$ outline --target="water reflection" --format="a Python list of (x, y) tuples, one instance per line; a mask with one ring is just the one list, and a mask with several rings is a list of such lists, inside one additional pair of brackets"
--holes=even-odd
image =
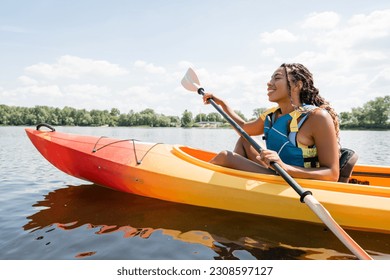
[[(95, 233), (99, 235), (108, 235), (114, 233), (120, 233), (123, 238), (131, 238), (138, 237), (146, 240), (156, 233), (164, 235), (187, 244), (196, 244), (204, 246), (214, 251), (214, 259), (266, 259), (270, 260), (281, 259), (355, 259), (333, 234), (322, 226), (299, 222), (295, 222), (212, 209), (179, 204), (117, 192), (94, 185), (85, 185), (81, 186), (70, 186), (48, 193), (43, 200), (38, 202), (33, 206), (39, 209), (36, 213), (28, 217), (29, 221), (23, 229), (32, 233), (42, 231), (48, 232), (58, 228), (66, 231), (79, 229), (83, 226), (89, 229), (96, 229)], [(389, 235), (373, 233), (356, 232), (349, 232), (354, 239), (375, 258), (390, 258)], [(97, 255), (95, 251), (77, 253), (76, 258), (83, 258)]]

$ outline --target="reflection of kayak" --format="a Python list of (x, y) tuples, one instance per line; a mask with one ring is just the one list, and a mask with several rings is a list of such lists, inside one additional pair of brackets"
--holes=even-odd
[[(121, 140), (104, 137), (74, 135), (52, 131), (33, 130), (28, 128), (26, 131), (31, 141), (47, 160), (61, 170), (75, 177), (117, 190), (175, 202), (248, 213), (320, 223), (319, 219), (304, 205), (300, 203), (298, 195), (279, 176), (258, 174), (229, 169), (207, 163), (216, 154), (184, 146), (138, 142), (134, 140)], [(300, 179), (296, 181), (303, 187), (311, 190), (317, 199), (324, 205), (339, 224), (346, 227), (372, 231), (390, 232), (390, 167), (372, 166), (356, 166), (352, 176), (355, 181), (362, 181), (371, 185), (350, 184)]]
[[(117, 234), (124, 238), (140, 238), (147, 239), (157, 232), (170, 237), (163, 246), (170, 252), (167, 256), (173, 258), (177, 256), (172, 248), (171, 238), (189, 244), (200, 244), (213, 250), (217, 259), (233, 259), (242, 252), (247, 252), (257, 259), (337, 259), (354, 258), (330, 231), (325, 231), (323, 225), (252, 215), (175, 203), (134, 195), (116, 192), (93, 185), (81, 185), (57, 189), (46, 194), (43, 200), (33, 204), (37, 211), (27, 218), (28, 222), (22, 227), (27, 231), (33, 231), (37, 235), (42, 235), (45, 240), (51, 239), (52, 228), (56, 228), (69, 231), (77, 229), (79, 233), (85, 230), (83, 237), (77, 236), (80, 243), (87, 242), (88, 231), (92, 230), (94, 234), (102, 235)], [(388, 239), (388, 235), (383, 233), (350, 231), (355, 240), (367, 250), (376, 259), (390, 259), (390, 244), (383, 241)], [(123, 241), (115, 239), (107, 244), (104, 253), (98, 250), (95, 257), (100, 258), (103, 253), (105, 260), (117, 257), (117, 247)], [(54, 258), (56, 251), (64, 253), (60, 245), (50, 250)], [(131, 259), (136, 252), (126, 255)], [(94, 240), (105, 246), (99, 240)], [(142, 254), (137, 257), (142, 258)]]

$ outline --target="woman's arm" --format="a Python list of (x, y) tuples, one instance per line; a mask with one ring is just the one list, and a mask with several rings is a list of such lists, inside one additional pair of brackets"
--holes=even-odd
[(210, 93), (205, 93), (203, 97), (204, 102), (205, 104), (209, 104), (208, 99), (212, 98), (215, 102), (218, 105), (222, 108), (224, 112), (226, 112), (248, 135), (259, 135), (263, 133), (264, 129), (264, 121), (260, 118), (257, 119), (252, 121), (247, 122), (242, 119), (236, 112), (221, 99)]

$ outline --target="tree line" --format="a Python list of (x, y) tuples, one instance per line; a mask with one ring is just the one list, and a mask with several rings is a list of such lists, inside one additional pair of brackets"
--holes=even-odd
[[(191, 111), (185, 110), (181, 116), (167, 116), (163, 114), (156, 113), (153, 109), (146, 109), (139, 112), (131, 111), (127, 113), (121, 113), (116, 107), (109, 110), (94, 110), (76, 109), (71, 107), (57, 108), (45, 106), (26, 107), (10, 106), (0, 104), (0, 125), (14, 126), (25, 125), (35, 125), (39, 123), (46, 123), (56, 126), (138, 126), (161, 127), (196, 127), (202, 122), (219, 124), (218, 126), (228, 126), (225, 119), (217, 112), (213, 112), (208, 114), (200, 113), (194, 116)], [(390, 129), (390, 96), (380, 97), (366, 103), (361, 107), (352, 108), (351, 112), (343, 112), (339, 114), (340, 120), (340, 127), (343, 129)], [(267, 108), (258, 108), (253, 110), (253, 114), (250, 119), (257, 118)], [(245, 120), (249, 120), (239, 111), (235, 112)]]
[(63, 109), (46, 106), (25, 107), (11, 106), (0, 104), (0, 125), (6, 126), (35, 125), (41, 123), (47, 123), (54, 126), (138, 126), (161, 127), (189, 127), (196, 126), (196, 123), (201, 121), (225, 123), (225, 122), (218, 113), (202, 114), (198, 114), (194, 118), (192, 112), (186, 110), (181, 117), (175, 116), (167, 116), (163, 114), (156, 113), (153, 109), (149, 108), (136, 113), (132, 110), (127, 113), (120, 113), (119, 109), (113, 108), (110, 110), (95, 110), (77, 109), (70, 107), (64, 107)]
[(362, 107), (358, 107), (352, 108), (351, 112), (342, 112), (339, 114), (340, 122), (340, 128), (345, 129), (390, 129), (390, 95), (382, 97), (378, 97), (373, 100), (366, 102)]

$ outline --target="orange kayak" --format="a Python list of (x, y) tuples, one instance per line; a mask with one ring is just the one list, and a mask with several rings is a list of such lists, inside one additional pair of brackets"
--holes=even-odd
[[(299, 201), (299, 196), (280, 176), (259, 174), (235, 170), (214, 165), (208, 162), (216, 153), (186, 146), (142, 142), (132, 139), (123, 140), (105, 137), (87, 136), (27, 128), (26, 132), (32, 143), (45, 158), (56, 167), (69, 175), (116, 190), (173, 202), (281, 218), (318, 223), (322, 223), (313, 212)], [(354, 184), (302, 179), (295, 180), (304, 188), (311, 191), (316, 198), (330, 213), (337, 223), (345, 228), (390, 233), (390, 167), (383, 166), (356, 165), (352, 177)]]

